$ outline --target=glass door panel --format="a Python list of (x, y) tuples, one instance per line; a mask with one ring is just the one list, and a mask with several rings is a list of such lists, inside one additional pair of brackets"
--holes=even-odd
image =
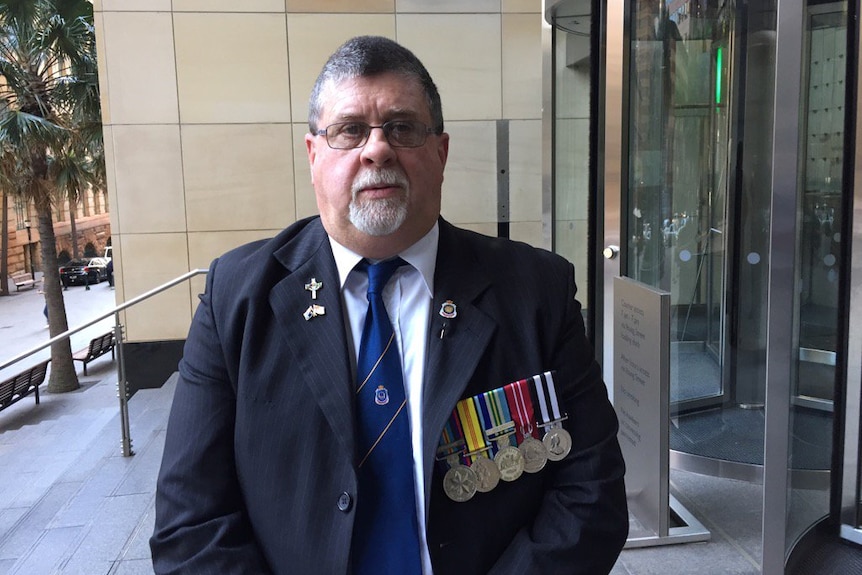
[(842, 219), (841, 207), (843, 171), (847, 34), (846, 15), (843, 2), (809, 6), (808, 14), (805, 86), (802, 175), (803, 195), (801, 210), (799, 330), (798, 338), (799, 358), (794, 404), (830, 411), (834, 393), (837, 341), (839, 259)]
[(803, 38), (800, 143), (799, 239), (797, 265), (798, 296), (795, 313), (797, 332), (794, 344), (797, 361), (791, 394), (788, 468), (793, 471), (790, 485), (786, 545), (790, 550), (814, 523), (828, 516), (830, 511), (830, 477), (832, 465), (834, 391), (836, 386), (836, 360), (839, 347), (839, 277), (848, 270), (842, 270), (842, 207), (844, 190), (845, 108), (847, 36), (847, 2), (810, 3), (805, 7), (806, 23)]
[(633, 2), (629, 68), (629, 164), (626, 221), (626, 276), (671, 293), (672, 333), (671, 401), (677, 411), (723, 403), (726, 394), (722, 376), (725, 353), (726, 230), (730, 127), (730, 86), (734, 19), (732, 10), (722, 9), (712, 3), (679, 3)]

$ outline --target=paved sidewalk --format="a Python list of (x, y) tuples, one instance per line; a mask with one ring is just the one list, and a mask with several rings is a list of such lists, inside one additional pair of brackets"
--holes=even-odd
[[(10, 281), (12, 292), (10, 296), (0, 297), (0, 364), (40, 344), (48, 341), (49, 337), (46, 320), (43, 311), (45, 303), (41, 282), (37, 282), (37, 287), (16, 292)], [(100, 315), (109, 312), (116, 307), (115, 292), (106, 281), (92, 286), (87, 290), (82, 286), (72, 286), (63, 292), (69, 328), (75, 328)], [(73, 351), (87, 346), (92, 338), (113, 328), (115, 319), (110, 317), (70, 337)], [(50, 357), (50, 350), (46, 348), (31, 357), (0, 371), (0, 377), (13, 375), (41, 360)], [(37, 280), (42, 276), (37, 272)]]

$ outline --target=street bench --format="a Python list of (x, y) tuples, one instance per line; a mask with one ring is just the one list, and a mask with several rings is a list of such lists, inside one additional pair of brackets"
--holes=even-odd
[(2, 410), (27, 396), (33, 392), (36, 404), (40, 404), (39, 391), (39, 387), (44, 381), (47, 370), (47, 366), (50, 360), (46, 360), (6, 380), (0, 382), (0, 410)]
[(83, 362), (84, 367), (83, 372), (86, 377), (87, 374), (87, 364), (100, 356), (105, 354), (110, 351), (113, 359), (115, 358), (115, 354), (114, 350), (115, 344), (114, 333), (111, 331), (95, 338), (91, 340), (88, 347), (75, 352), (72, 356), (73, 360)]
[(20, 291), (20, 289), (25, 288), (30, 288), (35, 287), (35, 281), (31, 273), (19, 273), (11, 276), (11, 278), (16, 287), (16, 291)]

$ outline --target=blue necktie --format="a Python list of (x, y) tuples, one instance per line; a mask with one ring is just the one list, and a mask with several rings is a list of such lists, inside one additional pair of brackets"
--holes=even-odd
[(367, 266), (369, 304), (359, 350), (357, 369), (356, 409), (357, 414), (359, 494), (352, 546), (354, 572), (358, 575), (408, 575), (421, 573), (412, 450), (407, 407), (398, 348), (382, 296), (383, 289), (396, 269), (406, 262), (397, 258)]

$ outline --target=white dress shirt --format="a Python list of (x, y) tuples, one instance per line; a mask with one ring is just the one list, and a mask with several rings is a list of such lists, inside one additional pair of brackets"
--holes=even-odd
[[(426, 533), (425, 492), (422, 453), (422, 396), (426, 348), (433, 295), (433, 284), (439, 236), (438, 223), (421, 239), (398, 255), (410, 265), (399, 267), (384, 289), (383, 299), (394, 330), (400, 356), (407, 400), (413, 452), (416, 510), (417, 508), (423, 575), (432, 575), (430, 556), (428, 550)], [(348, 331), (348, 344), (352, 351), (354, 376), (358, 355), (358, 342), (360, 342), (368, 306), (367, 293), (367, 274), (353, 272), (355, 267), (364, 258), (329, 237), (338, 271)]]

